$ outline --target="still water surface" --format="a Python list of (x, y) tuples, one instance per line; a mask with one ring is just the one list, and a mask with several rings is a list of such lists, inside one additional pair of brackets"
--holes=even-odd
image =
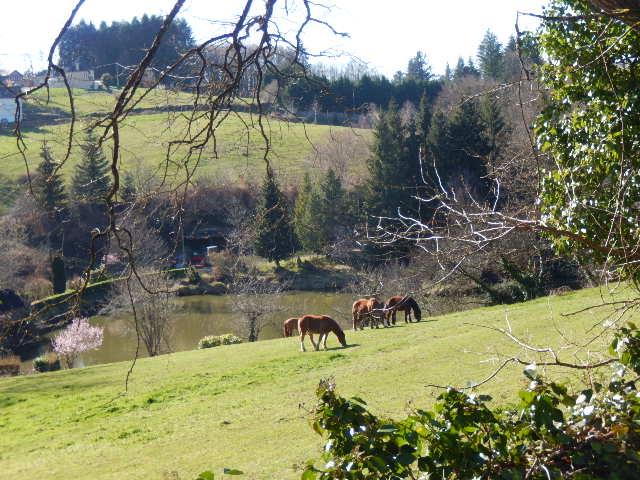
[[(169, 341), (171, 351), (196, 350), (199, 339), (207, 335), (216, 335), (232, 333), (242, 336), (238, 328), (240, 316), (232, 311), (230, 299), (226, 296), (193, 296), (178, 298), (178, 309), (173, 313), (171, 323), (171, 334)], [(309, 313), (328, 315), (335, 319), (346, 329), (350, 324), (351, 306), (354, 299), (350, 294), (314, 292), (289, 292), (281, 296), (280, 310), (265, 317), (268, 323), (260, 333), (259, 340), (282, 337), (282, 323), (286, 318)], [(79, 359), (77, 366), (114, 362), (133, 359), (136, 348), (136, 336), (130, 316), (97, 316), (92, 318), (91, 323), (104, 326), (104, 341), (100, 349), (86, 353)], [(147, 356), (144, 346), (141, 342), (140, 356)]]

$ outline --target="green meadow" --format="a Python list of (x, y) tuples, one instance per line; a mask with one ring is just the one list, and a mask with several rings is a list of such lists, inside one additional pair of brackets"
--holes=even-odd
[[(210, 176), (230, 183), (260, 180), (264, 174), (266, 143), (258, 124), (258, 116), (250, 113), (231, 112), (215, 130), (215, 136), (201, 152), (188, 157), (186, 148), (168, 148), (171, 141), (187, 139), (206, 124), (204, 117), (189, 126), (189, 112), (147, 112), (131, 114), (121, 126), (121, 164), (123, 169), (138, 173), (144, 178), (154, 177), (156, 182), (165, 179), (171, 184), (183, 180), (186, 174), (195, 171), (196, 176)], [(324, 125), (312, 125), (282, 121), (267, 117), (262, 118), (269, 144), (268, 159), (275, 169), (282, 184), (295, 184), (311, 166), (317, 147), (332, 141), (332, 136), (348, 130), (371, 139), (371, 131)], [(29, 102), (41, 110), (51, 112), (51, 122), (29, 129), (29, 117), (26, 113), (24, 134), (27, 162), (32, 172), (40, 161), (40, 149), (45, 140), (59, 162), (64, 157), (68, 143), (70, 124), (66, 115), (69, 110), (68, 99), (61, 89), (52, 89), (48, 104), (44, 100), (45, 92), (38, 92), (37, 99)], [(78, 118), (73, 136), (71, 155), (62, 170), (68, 180), (81, 154), (79, 146), (83, 140), (87, 125), (99, 118), (93, 114), (107, 113), (115, 101), (114, 95), (106, 92), (90, 92), (74, 90), (74, 99)], [(24, 160), (18, 149), (15, 138), (6, 129), (0, 136), (0, 158), (3, 176), (13, 179), (25, 174)], [(167, 105), (188, 105), (194, 98), (190, 95), (158, 90), (152, 92), (140, 102), (138, 108), (161, 107)], [(353, 158), (347, 167), (350, 172), (357, 175), (366, 171), (366, 158)], [(103, 147), (108, 157), (113, 146), (108, 140)]]
[[(123, 391), (128, 362), (42, 374), (0, 379), (0, 478), (15, 479), (105, 479), (192, 478), (207, 468), (220, 473), (224, 467), (241, 469), (249, 479), (298, 479), (305, 460), (320, 457), (323, 441), (310, 427), (308, 410), (315, 404), (314, 390), (320, 378), (333, 377), (341, 394), (348, 396), (357, 395), (367, 400), (372, 411), (381, 416), (401, 417), (413, 406), (430, 406), (439, 391), (426, 384), (459, 385), (480, 381), (495, 369), (503, 355), (518, 354), (533, 360), (498, 332), (481, 326), (506, 327), (507, 320), (518, 337), (541, 346), (561, 347), (561, 334), (579, 343), (593, 333), (587, 332), (606, 317), (608, 309), (588, 310), (577, 315), (563, 316), (602, 301), (600, 289), (592, 289), (515, 305), (483, 308), (427, 319), (421, 323), (359, 332), (346, 331), (349, 348), (339, 348), (335, 337), (329, 338), (329, 351), (300, 353), (297, 338), (280, 339), (139, 359), (130, 378), (128, 392)], [(517, 390), (528, 384), (518, 365), (504, 369), (494, 380), (479, 389), (501, 404), (515, 402)], [(570, 361), (600, 359), (608, 339), (606, 334), (577, 354), (574, 346), (561, 350), (561, 358)], [(565, 370), (548, 369), (547, 374), (554, 378), (574, 380)]]

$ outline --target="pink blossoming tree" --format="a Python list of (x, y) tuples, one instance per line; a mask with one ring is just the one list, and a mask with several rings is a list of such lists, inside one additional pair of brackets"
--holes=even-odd
[(79, 354), (86, 351), (98, 348), (102, 345), (103, 339), (103, 328), (90, 325), (86, 318), (74, 318), (71, 324), (66, 328), (52, 340), (52, 348), (64, 362), (67, 368), (73, 368), (73, 363)]

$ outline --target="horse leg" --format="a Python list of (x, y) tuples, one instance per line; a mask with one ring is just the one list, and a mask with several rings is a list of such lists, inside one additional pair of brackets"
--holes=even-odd
[(394, 309), (391, 314), (392, 316), (392, 321), (393, 325), (396, 325), (396, 310)]
[(410, 323), (410, 318), (408, 318), (408, 310), (405, 309), (404, 312), (405, 319), (405, 323)]
[(304, 340), (306, 332), (302, 330), (301, 329), (300, 336), (300, 342), (301, 352), (305, 352), (306, 350), (304, 346)]
[(325, 333), (324, 335), (323, 344), (323, 348), (326, 352), (327, 348), (327, 340), (329, 333)]
[(313, 338), (313, 334), (311, 333), (309, 333), (309, 337), (312, 344), (316, 352), (317, 351), (319, 350), (320, 338), (318, 339), (318, 343), (315, 342)]

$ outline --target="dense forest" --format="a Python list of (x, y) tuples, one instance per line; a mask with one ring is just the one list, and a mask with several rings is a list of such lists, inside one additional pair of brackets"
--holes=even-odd
[[(100, 78), (103, 74), (108, 73), (120, 83), (124, 82), (131, 72), (130, 68), (141, 61), (163, 22), (163, 17), (155, 15), (143, 15), (140, 19), (134, 18), (130, 21), (114, 22), (110, 25), (102, 21), (97, 28), (94, 24), (81, 21), (67, 30), (62, 38), (59, 48), (60, 63), (67, 71), (94, 69), (96, 78)], [(190, 27), (186, 21), (178, 19), (169, 27), (167, 40), (163, 42), (154, 58), (151, 67), (162, 70), (174, 63), (185, 51), (194, 46), (194, 41)]]

